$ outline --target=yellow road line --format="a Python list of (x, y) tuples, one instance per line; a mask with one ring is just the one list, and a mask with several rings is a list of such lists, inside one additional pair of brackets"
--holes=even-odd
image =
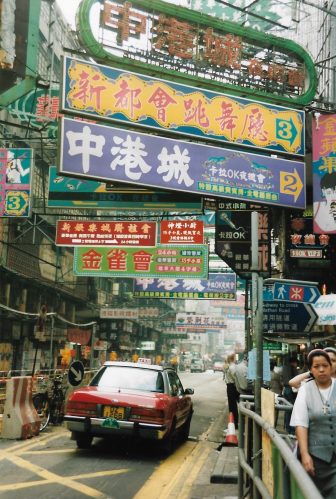
[[(188, 442), (181, 447), (157, 468), (133, 499), (165, 499), (171, 497), (181, 497), (181, 487), (184, 489), (184, 485), (188, 477), (192, 476), (194, 479), (203, 463), (207, 457), (209, 452), (204, 444)], [(188, 490), (190, 489), (192, 482), (188, 481), (189, 486)], [(174, 495), (174, 489), (178, 491)], [(188, 492), (184, 490), (184, 495)], [(180, 483), (183, 483), (180, 488)]]
[[(36, 480), (34, 481), (24, 482), (9, 484), (4, 485), (0, 486), (0, 492), (11, 490), (11, 491), (23, 489), (30, 487), (37, 486), (46, 485), (46, 480)], [(94, 478), (104, 476), (110, 476), (118, 474), (125, 473), (129, 471), (128, 469), (121, 469), (119, 470), (110, 470), (103, 472), (90, 473), (68, 477), (66, 478), (71, 479)], [(51, 480), (48, 480), (48, 484), (55, 483)]]
[(99, 499), (107, 496), (97, 490), (83, 484), (78, 483), (75, 481), (66, 477), (55, 474), (16, 455), (12, 455), (12, 453), (6, 452), (8, 453), (3, 452), (2, 454), (6, 454), (6, 458), (14, 464), (25, 469), (30, 471), (45, 479), (45, 484), (52, 483), (58, 483), (62, 485), (80, 492), (85, 495), (89, 497), (95, 498)]

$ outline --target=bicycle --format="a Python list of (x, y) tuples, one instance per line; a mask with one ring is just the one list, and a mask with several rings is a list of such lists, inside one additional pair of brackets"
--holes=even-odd
[(61, 424), (64, 416), (65, 394), (65, 389), (63, 386), (63, 375), (56, 375), (52, 380), (51, 391), (50, 395), (47, 384), (45, 384), (45, 391), (39, 392), (33, 395), (33, 403), (41, 422), (40, 425), (40, 432), (44, 430), (48, 425), (50, 423), (57, 425)]

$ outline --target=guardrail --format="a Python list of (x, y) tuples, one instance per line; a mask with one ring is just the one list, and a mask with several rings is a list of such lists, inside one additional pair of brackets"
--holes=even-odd
[[(238, 450), (238, 497), (242, 498), (249, 497), (253, 499), (299, 499), (323, 499), (311, 478), (307, 473), (293, 451), (293, 447), (287, 434), (281, 435), (264, 419), (253, 411), (253, 397), (248, 397), (249, 401), (245, 398), (239, 404), (239, 427)], [(279, 410), (290, 410), (293, 406), (284, 399), (279, 398), (279, 403), (275, 404), (275, 408)], [(263, 475), (262, 469), (263, 465), (266, 470)]]

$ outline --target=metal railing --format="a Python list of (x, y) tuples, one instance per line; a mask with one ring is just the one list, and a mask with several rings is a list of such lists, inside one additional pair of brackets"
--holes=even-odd
[[(304, 469), (287, 440), (289, 435), (282, 435), (273, 427), (251, 409), (253, 403), (250, 396), (249, 400), (244, 400), (239, 403), (239, 427), (238, 450), (238, 497), (242, 499), (246, 497), (257, 499), (261, 498), (266, 499), (323, 499), (311, 478)], [(269, 466), (269, 475), (272, 473), (273, 490), (269, 490), (269, 476), (264, 481), (262, 474), (262, 459), (267, 459), (263, 454), (262, 442), (266, 434), (272, 442)], [(274, 407), (279, 410), (289, 410), (293, 407), (284, 399), (279, 398), (279, 402)]]

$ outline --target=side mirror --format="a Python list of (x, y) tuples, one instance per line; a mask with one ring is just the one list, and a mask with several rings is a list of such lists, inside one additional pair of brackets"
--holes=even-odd
[(194, 389), (192, 388), (187, 388), (184, 390), (184, 394), (187, 395), (193, 395), (194, 393)]

